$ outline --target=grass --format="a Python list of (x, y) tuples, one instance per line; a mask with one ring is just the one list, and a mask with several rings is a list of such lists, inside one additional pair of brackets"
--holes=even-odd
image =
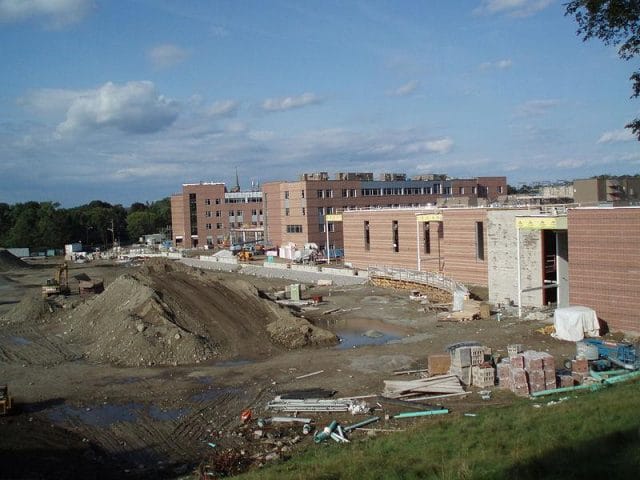
[[(546, 405), (550, 398), (534, 401), (523, 399), (508, 407), (483, 409), (476, 417), (465, 417), (460, 414), (422, 420), (407, 432), (354, 441), (351, 445), (328, 443), (320, 445), (312, 444), (302, 453), (287, 461), (247, 473), (239, 479), (293, 479), (318, 480), (351, 479), (355, 480), (392, 479), (597, 479), (637, 478), (640, 471), (640, 382), (633, 382), (612, 387), (602, 391), (569, 395), (567, 400), (554, 405)], [(533, 403), (540, 403), (542, 408), (533, 408)]]

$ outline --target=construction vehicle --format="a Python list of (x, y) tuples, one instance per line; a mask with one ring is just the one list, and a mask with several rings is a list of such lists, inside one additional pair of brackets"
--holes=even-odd
[(66, 262), (65, 263), (58, 265), (55, 273), (55, 277), (47, 280), (45, 285), (42, 288), (42, 294), (43, 298), (55, 295), (68, 295), (70, 292), (68, 280), (68, 266)]
[(631, 344), (626, 342), (615, 342), (598, 339), (589, 338), (583, 340), (584, 343), (595, 346), (597, 349), (599, 358), (608, 360), (613, 363), (624, 368), (634, 370), (640, 368), (640, 358), (637, 354), (635, 347)]
[(238, 260), (243, 261), (248, 261), (252, 260), (253, 256), (252, 252), (248, 250), (244, 249), (239, 251), (238, 250), (237, 256)]
[(305, 243), (303, 250), (296, 250), (294, 256), (294, 260), (296, 263), (307, 264), (314, 264), (318, 260), (319, 254), (319, 248), (317, 244), (313, 243)]
[(8, 412), (12, 407), (12, 399), (8, 392), (8, 385), (0, 385), (0, 415), (4, 415), (8, 413)]

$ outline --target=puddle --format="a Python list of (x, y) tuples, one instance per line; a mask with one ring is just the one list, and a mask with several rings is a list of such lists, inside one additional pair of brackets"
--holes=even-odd
[(54, 422), (63, 423), (71, 418), (75, 418), (88, 425), (99, 427), (109, 426), (115, 423), (124, 422), (134, 422), (138, 419), (138, 415), (143, 408), (142, 404), (132, 403), (119, 405), (109, 404), (86, 408), (76, 407), (68, 405), (64, 405), (54, 408), (48, 415), (50, 420)]
[(32, 341), (29, 340), (23, 337), (15, 336), (13, 336), (9, 338), (11, 340), (13, 344), (23, 346), (32, 344)]
[(381, 345), (404, 338), (408, 335), (415, 333), (413, 329), (405, 327), (389, 324), (379, 320), (367, 319), (320, 319), (314, 323), (320, 327), (328, 329), (337, 335), (341, 341), (335, 348), (338, 349), (347, 349), (360, 346), (371, 345)]
[(149, 415), (153, 418), (157, 420), (166, 421), (176, 420), (184, 416), (189, 412), (188, 408), (162, 409), (154, 405), (149, 408)]

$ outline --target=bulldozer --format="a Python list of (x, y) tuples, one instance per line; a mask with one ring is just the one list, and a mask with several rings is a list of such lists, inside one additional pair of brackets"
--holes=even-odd
[(68, 280), (68, 266), (66, 262), (65, 263), (58, 265), (55, 273), (55, 277), (47, 280), (46, 285), (42, 286), (42, 295), (45, 299), (51, 296), (58, 295), (68, 295), (70, 291)]

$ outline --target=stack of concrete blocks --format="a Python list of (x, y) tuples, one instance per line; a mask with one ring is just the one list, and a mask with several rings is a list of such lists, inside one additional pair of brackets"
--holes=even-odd
[(465, 386), (472, 385), (473, 376), (472, 375), (472, 367), (476, 367), (480, 365), (484, 362), (484, 347), (480, 346), (469, 346), (465, 347), (460, 347), (450, 352), (451, 358), (451, 364), (450, 373), (456, 375)]
[(497, 366), (498, 379), (500, 387), (508, 389), (520, 396), (527, 396), (532, 393), (556, 388), (556, 382), (555, 361), (553, 356), (545, 352), (529, 351), (523, 353), (518, 353), (503, 360)]

